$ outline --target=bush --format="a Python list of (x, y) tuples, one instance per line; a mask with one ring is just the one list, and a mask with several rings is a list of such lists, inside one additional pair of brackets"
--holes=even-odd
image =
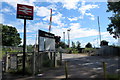
[(82, 52), (85, 53), (91, 53), (95, 52), (95, 49), (91, 48), (85, 48), (85, 50), (84, 48)]
[(77, 49), (73, 48), (67, 48), (67, 52), (70, 54), (74, 53), (75, 54), (79, 52)]

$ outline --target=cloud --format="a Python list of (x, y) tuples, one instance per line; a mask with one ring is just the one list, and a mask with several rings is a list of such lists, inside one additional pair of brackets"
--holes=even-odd
[[(49, 9), (46, 7), (36, 7), (35, 12), (36, 10), (36, 15), (42, 17), (43, 17), (44, 22), (45, 21), (48, 21), (49, 24), (50, 18), (50, 9)], [(66, 24), (62, 23), (62, 20), (66, 17), (63, 17), (63, 15), (61, 13), (52, 11), (52, 23), (54, 23), (58, 25), (60, 25), (60, 27), (64, 26)]]
[(93, 16), (91, 13), (85, 13), (88, 17), (89, 15), (91, 20), (95, 20), (94, 14)]
[(0, 25), (2, 23), (3, 24), (5, 20), (4, 21), (4, 16), (1, 12), (0, 14)]
[(22, 0), (16, 0), (18, 1), (12, 0), (1, 0), (1, 2), (5, 2), (12, 6), (12, 8), (13, 6), (16, 11), (17, 7), (17, 4), (23, 4), (23, 1), (25, 5), (29, 5), (34, 6), (34, 2), (37, 0), (26, 0), (28, 1)]
[[(94, 36), (98, 35), (98, 31), (94, 29), (86, 28), (82, 28), (80, 24), (78, 23), (71, 23), (69, 28), (64, 28), (66, 27), (61, 28), (57, 27), (53, 27), (53, 28), (52, 32), (62, 37), (63, 37), (63, 32), (67, 33), (67, 29), (71, 29), (70, 34), (70, 38), (73, 40), (78, 38), (87, 37)], [(67, 35), (66, 36), (67, 38)]]
[(118, 40), (112, 37), (114, 36), (109, 34), (111, 33), (107, 32), (103, 32), (101, 33), (102, 39), (102, 40), (106, 40), (107, 41), (112, 45), (113, 43), (117, 44)]
[(35, 7), (35, 11), (37, 16), (46, 17), (50, 16), (50, 9), (49, 9), (46, 7)]
[(71, 23), (70, 30), (71, 28), (70, 35), (71, 33), (71, 38), (74, 38), (72, 39), (77, 38), (85, 37), (94, 36), (98, 35), (98, 31), (94, 29), (88, 28), (81, 28), (81, 25), (78, 23)]
[(34, 45), (36, 41), (35, 37), (34, 39), (32, 38), (28, 38), (26, 42), (27, 45)]
[(78, 19), (78, 17), (73, 17), (75, 18), (68, 18), (68, 20), (73, 21), (77, 21)]
[(62, 14), (61, 13), (57, 13), (59, 14), (53, 16), (52, 18), (52, 22), (55, 23), (60, 26), (64, 26), (64, 22), (63, 24), (62, 21), (64, 18)]
[(68, 0), (70, 1), (66, 0), (64, 0), (61, 2), (63, 5), (63, 7), (69, 10), (72, 9), (77, 9), (78, 4), (79, 0)]
[[(43, 17), (44, 22), (45, 21), (48, 21), (49, 24), (50, 16), (50, 9), (47, 8), (49, 7), (36, 7), (35, 9), (37, 17), (38, 16)], [(52, 12), (52, 23), (56, 23), (55, 24), (63, 26), (64, 25), (61, 20), (64, 19), (63, 15), (62, 14), (58, 12), (54, 12), (54, 9)]]
[(48, 9), (57, 10), (57, 5), (53, 4), (47, 6)]
[(93, 14), (92, 16), (92, 13), (89, 12), (88, 14), (88, 11), (92, 10), (90, 9), (99, 8), (99, 6), (94, 4), (89, 4), (85, 5), (85, 1), (84, 0), (81, 4), (81, 6), (78, 10), (81, 14), (80, 18), (83, 19), (84, 15), (90, 16), (91, 18), (89, 19), (94, 20), (95, 19)]
[(37, 23), (33, 24), (34, 23), (29, 24), (27, 29), (28, 29), (29, 32), (36, 32), (40, 29), (48, 29), (48, 24), (41, 22)]
[(3, 8), (5, 9), (1, 9), (1, 12), (10, 12), (12, 11), (8, 8)]

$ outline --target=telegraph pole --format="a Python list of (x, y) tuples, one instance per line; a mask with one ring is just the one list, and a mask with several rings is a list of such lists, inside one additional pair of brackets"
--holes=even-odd
[(70, 34), (69, 33), (71, 29), (69, 29), (67, 30), (68, 34), (68, 47), (70, 47)]
[(63, 40), (65, 44), (65, 32), (63, 32)]
[(99, 19), (99, 15), (98, 18), (98, 22), (99, 34), (100, 44), (101, 42), (101, 35), (100, 26)]

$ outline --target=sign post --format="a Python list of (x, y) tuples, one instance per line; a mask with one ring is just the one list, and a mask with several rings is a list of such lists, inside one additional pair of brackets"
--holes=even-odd
[(25, 75), (25, 65), (26, 51), (26, 19), (31, 20), (33, 20), (33, 6), (30, 6), (21, 4), (17, 4), (17, 18), (24, 19), (24, 37), (23, 41), (24, 39), (23, 44), (23, 75)]
[(24, 19), (24, 36), (23, 49), (23, 75), (25, 75), (25, 63), (26, 51), (26, 19)]

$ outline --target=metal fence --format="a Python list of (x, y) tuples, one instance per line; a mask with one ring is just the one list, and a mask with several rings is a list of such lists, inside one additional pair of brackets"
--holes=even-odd
[(102, 46), (101, 48), (96, 51), (96, 55), (97, 54), (104, 56), (120, 56), (120, 48), (118, 47), (106, 46)]

